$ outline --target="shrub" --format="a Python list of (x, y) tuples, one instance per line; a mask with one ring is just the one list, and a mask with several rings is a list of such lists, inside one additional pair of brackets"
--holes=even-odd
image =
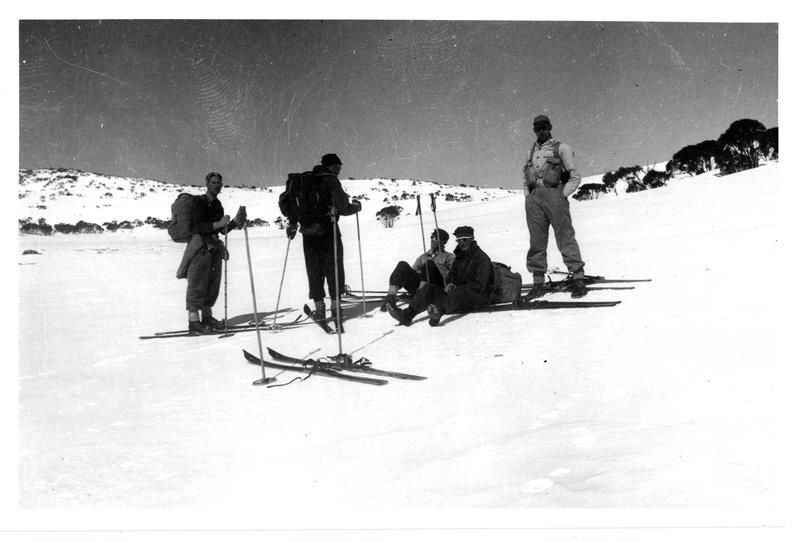
[(170, 222), (170, 220), (164, 220), (153, 217), (147, 217), (144, 222), (144, 223), (152, 225), (155, 229), (166, 229)]
[(53, 227), (60, 233), (70, 234), (73, 233), (82, 234), (101, 233), (105, 231), (103, 227), (94, 223), (90, 223), (80, 220), (74, 225), (62, 223), (57, 224)]
[(103, 225), (107, 231), (115, 231), (121, 229), (131, 229), (142, 226), (143, 222), (140, 220), (129, 221), (125, 220), (118, 223), (115, 221), (109, 222), (105, 222)]
[(388, 228), (393, 227), (394, 223), (399, 217), (403, 209), (401, 206), (395, 205), (391, 205), (381, 209), (381, 210), (376, 213), (376, 220), (380, 221), (384, 226)]
[(760, 145), (763, 155), (767, 159), (778, 159), (778, 127), (774, 127), (766, 130), (764, 133), (761, 140)]
[(623, 180), (627, 182), (637, 181), (641, 180), (639, 176), (643, 169), (641, 166), (636, 165), (634, 166), (620, 167), (616, 172), (606, 172), (602, 178), (602, 183), (608, 188), (607, 192), (615, 189), (615, 185), (619, 180)]
[(576, 192), (572, 197), (576, 200), (583, 201), (597, 198), (611, 190), (613, 185), (609, 185), (604, 183), (587, 183), (580, 186)]
[(666, 181), (673, 177), (669, 172), (651, 169), (646, 173), (642, 179), (642, 183), (649, 189), (662, 187), (666, 185)]
[(25, 222), (21, 224), (19, 229), (20, 233), (36, 235), (52, 235), (53, 231), (53, 227), (46, 223), (42, 221), (39, 222), (41, 223)]
[(715, 153), (717, 146), (717, 142), (713, 140), (707, 140), (698, 144), (690, 145), (684, 147), (674, 154), (667, 167), (667, 171), (681, 171), (692, 175), (696, 175), (710, 171), (716, 167), (715, 160)]
[(615, 185), (618, 179), (615, 172), (607, 172), (602, 176), (602, 184), (608, 187), (611, 187)]
[(760, 159), (764, 154), (762, 147), (762, 143), (766, 130), (763, 124), (755, 120), (749, 119), (741, 119), (733, 122), (730, 126), (719, 138), (714, 156), (722, 175), (733, 173), (757, 167)]
[(632, 193), (645, 190), (648, 188), (643, 182), (637, 180), (637, 181), (628, 182), (628, 186), (625, 193)]

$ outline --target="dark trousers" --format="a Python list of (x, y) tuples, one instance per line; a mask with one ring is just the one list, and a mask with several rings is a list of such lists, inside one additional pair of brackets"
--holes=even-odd
[(209, 315), (218, 297), (221, 283), (223, 254), (219, 249), (211, 250), (207, 247), (203, 247), (195, 254), (190, 263), (187, 272), (186, 310), (201, 310)]
[(552, 226), (557, 245), (568, 271), (576, 278), (583, 276), (584, 264), (582, 260), (571, 219), (568, 200), (563, 195), (561, 187), (554, 188), (544, 186), (535, 188), (532, 192), (526, 195), (525, 203), (526, 219), (530, 236), (530, 246), (527, 256), (527, 269), (534, 274), (534, 282), (543, 281), (547, 268), (547, 250), (550, 226)]
[(427, 261), (420, 273), (416, 272), (406, 261), (400, 261), (391, 274), (389, 280), (389, 284), (398, 288), (404, 288), (409, 294), (414, 295), (418, 289), (421, 282), (427, 282), (444, 288), (444, 280), (437, 266), (431, 261)]
[[(309, 287), (309, 298), (315, 301), (322, 301), (325, 297), (325, 281), (327, 281), (329, 295), (333, 299), (341, 297), (345, 284), (345, 275), (343, 263), (343, 247), (341, 238), (337, 227), (336, 242), (338, 259), (334, 257), (334, 236), (333, 229), (325, 230), (320, 236), (303, 235), (303, 247)], [(339, 292), (336, 291), (336, 278), (335, 274), (338, 267)]]
[(490, 301), (487, 297), (476, 292), (464, 285), (457, 286), (448, 293), (441, 287), (430, 283), (422, 286), (416, 293), (410, 302), (408, 309), (412, 316), (424, 311), (430, 303), (440, 306), (444, 314), (465, 313), (479, 309), (488, 305)]

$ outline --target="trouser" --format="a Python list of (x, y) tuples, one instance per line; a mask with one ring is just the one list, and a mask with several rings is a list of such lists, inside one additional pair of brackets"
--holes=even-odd
[(404, 288), (409, 294), (414, 295), (420, 286), (420, 282), (425, 282), (438, 285), (444, 287), (444, 280), (438, 267), (431, 261), (426, 262), (420, 273), (416, 272), (406, 261), (400, 261), (391, 274), (389, 280), (389, 284), (398, 288)]
[[(335, 258), (333, 245), (334, 239), (333, 228), (325, 230), (320, 236), (303, 235), (303, 247), (309, 287), (309, 298), (315, 301), (322, 301), (325, 297), (325, 281), (327, 280), (329, 296), (333, 299), (339, 298), (344, 290), (345, 282), (345, 275), (343, 263), (343, 248), (341, 236), (336, 229), (336, 241), (338, 260)], [(336, 271), (338, 267), (339, 292), (336, 291)]]
[(202, 310), (203, 316), (211, 316), (211, 310), (218, 297), (221, 283), (223, 255), (222, 250), (203, 247), (193, 257), (188, 267), (187, 274), (186, 309), (190, 311)]
[(530, 247), (527, 254), (527, 269), (533, 273), (534, 282), (543, 282), (547, 267), (547, 251), (549, 231), (549, 227), (552, 226), (558, 249), (569, 272), (576, 278), (582, 278), (584, 273), (584, 262), (582, 261), (571, 218), (568, 199), (563, 195), (562, 186), (556, 187), (539, 186), (526, 196), (525, 203), (526, 219), (530, 237)]
[(489, 304), (488, 298), (472, 290), (464, 285), (457, 286), (448, 293), (440, 286), (428, 283), (420, 288), (409, 303), (408, 310), (412, 317), (425, 310), (429, 304), (434, 304), (439, 306), (444, 314), (464, 313), (477, 310)]

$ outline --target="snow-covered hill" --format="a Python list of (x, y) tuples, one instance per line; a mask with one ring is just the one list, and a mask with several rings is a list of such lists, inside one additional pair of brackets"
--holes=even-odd
[[(749, 269), (774, 266), (782, 258), (777, 214), (778, 165), (774, 163), (724, 178), (711, 174), (673, 180), (664, 188), (570, 204), (588, 273), (653, 280), (629, 290), (593, 290), (586, 300), (620, 300), (618, 307), (466, 315), (433, 329), (421, 315), (412, 327), (400, 327), (372, 304), (366, 318), (354, 307), (342, 338), (343, 351), (368, 358), (378, 367), (426, 375), (423, 382), (397, 381), (377, 388), (316, 377), (275, 389), (251, 386), (261, 371), (243, 361), (241, 350), (258, 351), (257, 335), (248, 332), (229, 338), (139, 340), (139, 335), (185, 327), (184, 282), (174, 277), (183, 247), (147, 226), (123, 234), (19, 236), (19, 247), (40, 253), (20, 256), (19, 465), (19, 504), (44, 511), (35, 524), (22, 512), (7, 521), (22, 528), (155, 528), (163, 524), (151, 516), (108, 517), (97, 509), (170, 510), (170, 525), (182, 528), (385, 528), (514, 526), (575, 524), (584, 509), (605, 509), (595, 525), (757, 526), (786, 522), (780, 505), (784, 442), (793, 424), (782, 415), (787, 384), (776, 344), (780, 280), (747, 283)], [(375, 180), (343, 182), (350, 195), (368, 197), (360, 217), (342, 217), (347, 282), (358, 290), (362, 271), (367, 289), (383, 289), (396, 261), (414, 259), (423, 249), (414, 199), (398, 200), (408, 214), (391, 229), (374, 220), (374, 213), (396, 194), (441, 190), (437, 220), (448, 232), (468, 223), (485, 252), (529, 278), (524, 266), (528, 242), (521, 192)], [(164, 217), (178, 188), (153, 181), (78, 176), (64, 183), (34, 173), (20, 183), (21, 216), (50, 222)], [(285, 256), (287, 272), (279, 304), (291, 320), (308, 297), (301, 249), (276, 227), (252, 228), (247, 248), (241, 231), (229, 235), (228, 316), (245, 318), (254, 311), (246, 249), (250, 248), (258, 310), (275, 310)], [(262, 335), (263, 344), (294, 355), (316, 357), (338, 353), (338, 340), (313, 326)], [(221, 196), (227, 209), (246, 204), (251, 217), (275, 218), (278, 189), (229, 188)], [(434, 226), (427, 200), (422, 201), (425, 232)], [(445, 201), (447, 192), (471, 195), (471, 202)], [(550, 244), (550, 265), (562, 264), (554, 243)], [(284, 385), (296, 375), (268, 373)], [(451, 509), (472, 509), (456, 520)], [(654, 521), (649, 511), (670, 509)], [(215, 314), (226, 309), (221, 295)], [(198, 515), (201, 506), (215, 513)]]
[[(187, 186), (147, 179), (115, 177), (69, 169), (41, 169), (37, 170), (19, 170), (19, 207), (18, 214), (20, 221), (37, 223), (42, 220), (54, 227), (58, 223), (74, 224), (80, 221), (101, 225), (108, 222), (142, 222), (150, 218), (165, 220), (170, 219), (170, 206), (178, 194), (185, 191), (199, 194), (204, 192), (204, 186)], [(349, 195), (362, 199), (364, 210), (372, 215), (387, 205), (401, 205), (406, 216), (415, 214), (417, 193), (426, 197), (424, 204), (429, 205), (429, 193), (437, 194), (437, 204), (446, 207), (453, 202), (480, 202), (508, 196), (511, 191), (470, 186), (454, 186), (414, 180), (373, 179), (369, 180), (343, 180), (342, 185)], [(238, 205), (246, 205), (250, 219), (261, 219), (267, 226), (275, 224), (280, 217), (277, 200), (284, 186), (272, 187), (226, 187), (220, 197), (227, 209), (234, 213)]]

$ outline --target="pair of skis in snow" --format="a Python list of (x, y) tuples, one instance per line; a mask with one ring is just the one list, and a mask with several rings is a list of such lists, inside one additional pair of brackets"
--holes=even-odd
[[(354, 361), (349, 354), (342, 354), (328, 358), (312, 359), (304, 359), (291, 357), (280, 353), (270, 348), (266, 349), (272, 360), (263, 360), (243, 349), (243, 353), (246, 361), (251, 364), (287, 371), (304, 373), (309, 376), (315, 375), (353, 382), (374, 385), (386, 385), (390, 381), (374, 376), (417, 381), (427, 379), (423, 376), (399, 372), (383, 370), (372, 367), (371, 362), (363, 358)], [(350, 374), (354, 372), (374, 375), (369, 377)]]
[(144, 335), (138, 338), (143, 340), (201, 336), (216, 336), (219, 338), (223, 338), (233, 334), (256, 331), (257, 329), (267, 331), (278, 331), (305, 326), (309, 323), (307, 317), (299, 315), (293, 321), (272, 323), (263, 320), (257, 324), (252, 322), (234, 325), (229, 325), (225, 328), (215, 329), (210, 333), (203, 335), (199, 335), (191, 332), (186, 329), (180, 330), (167, 331), (157, 332), (151, 335)]

